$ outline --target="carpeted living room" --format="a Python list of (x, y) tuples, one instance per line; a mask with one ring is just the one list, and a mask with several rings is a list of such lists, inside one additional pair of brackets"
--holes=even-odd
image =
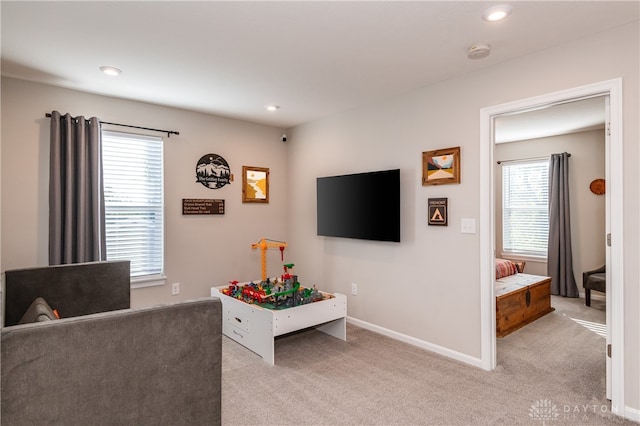
[(581, 300), (552, 296), (554, 312), (498, 341), (499, 368), (487, 372), (352, 325), (348, 326), (348, 341), (344, 342), (314, 330), (309, 330), (285, 336), (276, 341), (276, 366), (266, 368), (261, 358), (230, 339), (223, 340), (223, 417), (228, 425), (261, 424), (336, 424), (407, 425), (534, 424), (543, 420), (546, 424), (635, 424), (611, 414), (605, 394), (605, 341), (602, 331), (605, 319), (604, 300), (595, 301), (589, 309)]
[(640, 144), (640, 2), (636, 1), (285, 1), (4, 1), (0, 1), (0, 319), (0, 423), (22, 425), (303, 425), (634, 424), (640, 421), (640, 288), (637, 268), (640, 236)]

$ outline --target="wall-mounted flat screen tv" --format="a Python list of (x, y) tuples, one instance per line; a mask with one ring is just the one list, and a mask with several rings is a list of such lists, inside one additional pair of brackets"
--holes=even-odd
[(400, 242), (400, 169), (388, 170), (317, 178), (317, 235), (322, 236), (339, 237), (383, 241)]

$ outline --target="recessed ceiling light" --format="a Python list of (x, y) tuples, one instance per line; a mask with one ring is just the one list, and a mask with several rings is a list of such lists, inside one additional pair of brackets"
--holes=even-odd
[(510, 5), (498, 5), (500, 6), (495, 6), (488, 9), (483, 13), (483, 19), (490, 22), (500, 21), (506, 18), (511, 14), (512, 8)]
[(269, 111), (275, 111), (279, 109), (280, 107), (277, 105), (267, 105), (265, 108)]
[(100, 69), (102, 72), (108, 75), (113, 76), (117, 76), (121, 74), (122, 72), (123, 71), (115, 67), (109, 66), (101, 66)]

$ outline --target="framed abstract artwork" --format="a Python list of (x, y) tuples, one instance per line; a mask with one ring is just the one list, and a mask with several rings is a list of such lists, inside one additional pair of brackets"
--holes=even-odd
[(269, 203), (269, 169), (267, 168), (247, 166), (243, 166), (242, 169), (243, 176), (242, 185), (242, 199), (243, 203)]
[(460, 147), (456, 147), (423, 152), (422, 157), (422, 186), (455, 183), (460, 183)]

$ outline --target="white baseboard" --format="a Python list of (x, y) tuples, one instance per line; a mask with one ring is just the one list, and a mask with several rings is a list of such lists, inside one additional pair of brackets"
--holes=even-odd
[(625, 407), (625, 414), (624, 418), (630, 420), (637, 422), (640, 422), (640, 409), (633, 408), (626, 406)]
[(376, 333), (384, 335), (393, 339), (398, 340), (447, 357), (470, 365), (475, 367), (482, 368), (481, 359), (474, 357), (422, 340), (382, 327), (351, 317), (347, 317), (347, 322)]

